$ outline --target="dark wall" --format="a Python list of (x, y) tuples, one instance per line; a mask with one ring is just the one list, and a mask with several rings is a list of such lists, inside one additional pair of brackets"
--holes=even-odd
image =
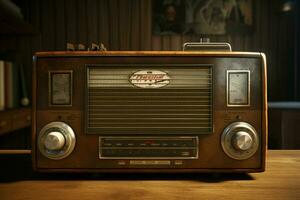
[[(180, 50), (183, 43), (187, 41), (199, 41), (199, 36), (184, 36), (180, 35), (168, 36), (156, 36), (151, 34), (151, 0), (43, 0), (29, 0), (17, 2), (22, 6), (26, 20), (33, 24), (41, 32), (40, 36), (32, 38), (26, 45), (30, 54), (37, 51), (65, 50), (66, 42), (81, 43), (89, 46), (93, 42), (97, 43), (102, 42), (110, 50)], [(298, 89), (297, 84), (298, 78), (297, 69), (294, 64), (295, 60), (294, 44), (295, 40), (295, 17), (293, 12), (281, 12), (282, 0), (254, 0), (254, 21), (253, 32), (248, 34), (234, 34), (217, 36), (213, 35), (209, 36), (212, 41), (230, 42), (234, 50), (249, 51), (260, 51), (266, 53), (268, 64), (269, 101), (297, 100)], [(30, 65), (30, 59), (27, 59), (27, 64)]]

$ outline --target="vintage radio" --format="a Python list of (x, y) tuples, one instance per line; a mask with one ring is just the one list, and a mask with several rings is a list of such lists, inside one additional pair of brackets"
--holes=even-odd
[(32, 126), (33, 164), (35, 170), (47, 172), (174, 172), (263, 172), (265, 167), (267, 124), (266, 73), (266, 62), (264, 54), (260, 53), (218, 51), (139, 51), (135, 52), (121, 51), (89, 52), (76, 51), (72, 52), (39, 52), (34, 57), (33, 92), (33, 122)]

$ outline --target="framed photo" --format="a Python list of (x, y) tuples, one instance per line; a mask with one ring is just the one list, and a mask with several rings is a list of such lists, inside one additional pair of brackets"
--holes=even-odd
[(252, 30), (253, 20), (253, 0), (154, 0), (152, 7), (152, 28), (153, 34), (190, 34), (203, 35), (235, 33), (247, 33)]

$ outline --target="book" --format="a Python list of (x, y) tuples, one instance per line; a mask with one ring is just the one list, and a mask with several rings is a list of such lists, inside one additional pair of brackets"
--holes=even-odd
[(4, 70), (5, 72), (5, 78), (4, 76), (5, 82), (5, 88), (4, 86), (5, 94), (5, 108), (9, 109), (18, 108), (20, 105), (20, 86), (19, 69), (19, 65), (13, 62), (6, 61)]
[(19, 69), (19, 64), (18, 64), (14, 62), (10, 64), (12, 64), (12, 82), (12, 91), (13, 95), (12, 98), (13, 104), (13, 108), (18, 108), (20, 105), (20, 86)]
[(4, 72), (5, 74), (4, 68), (5, 70), (5, 62), (1, 60), (0, 61), (0, 110), (4, 110), (5, 108), (5, 81), (4, 76), (5, 76)]
[(21, 106), (28, 106), (29, 104), (29, 100), (26, 82), (23, 65), (19, 64), (15, 62), (7, 61), (0, 60), (0, 110), (9, 109), (19, 108)]
[(20, 102), (22, 106), (28, 106), (30, 102), (29, 99), (28, 93), (27, 91), (27, 87), (26, 87), (27, 85), (25, 76), (24, 72), (24, 68), (22, 64), (19, 65), (20, 79), (21, 88), (20, 92), (21, 102)]
[(13, 66), (11, 62), (5, 62), (4, 67), (5, 65), (5, 70), (4, 68), (5, 74), (4, 72), (5, 76), (4, 78), (5, 80), (5, 108), (11, 108), (15, 107), (13, 105)]

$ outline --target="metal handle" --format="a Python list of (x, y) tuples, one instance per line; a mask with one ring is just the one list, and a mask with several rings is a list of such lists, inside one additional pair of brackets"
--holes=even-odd
[(213, 42), (215, 43), (207, 42), (188, 42), (183, 44), (183, 51), (224, 51), (228, 52), (227, 51), (231, 52), (232, 50), (232, 48), (230, 44), (228, 43), (221, 43)]

